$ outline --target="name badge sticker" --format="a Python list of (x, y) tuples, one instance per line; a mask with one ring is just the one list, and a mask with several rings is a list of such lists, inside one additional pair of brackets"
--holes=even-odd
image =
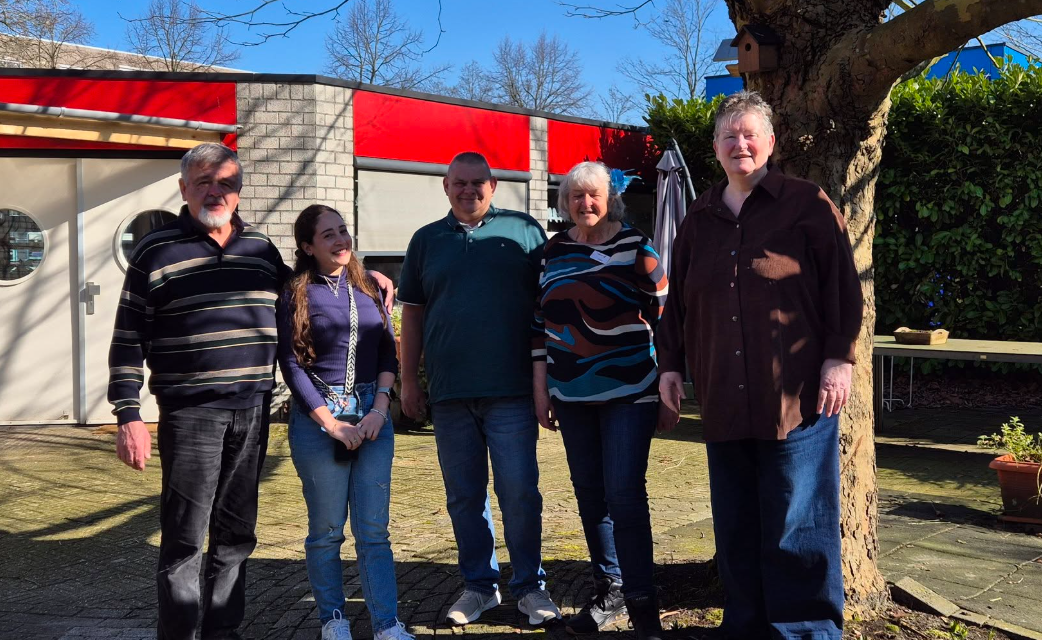
[(610, 261), (610, 257), (607, 255), (595, 249), (591, 254), (591, 258), (596, 261), (602, 264), (606, 264)]

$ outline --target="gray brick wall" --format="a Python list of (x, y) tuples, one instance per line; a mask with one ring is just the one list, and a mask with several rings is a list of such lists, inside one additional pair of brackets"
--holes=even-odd
[(237, 87), (237, 118), (242, 128), (238, 137), (239, 156), (243, 164), (244, 180), (240, 206), (244, 218), (257, 224), (278, 246), (286, 260), (292, 263), (294, 247), (292, 224), (301, 210), (312, 203), (328, 204), (342, 211), (349, 226), (353, 224), (353, 145), (350, 89), (310, 84), (275, 84), (241, 83)]
[(532, 177), (529, 187), (529, 213), (546, 228), (548, 215), (547, 193), (548, 189), (548, 127), (546, 118), (530, 116), (530, 170)]

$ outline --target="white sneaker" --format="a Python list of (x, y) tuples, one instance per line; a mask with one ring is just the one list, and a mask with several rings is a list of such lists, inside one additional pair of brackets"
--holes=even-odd
[(523, 613), (529, 615), (529, 624), (534, 625), (540, 625), (554, 619), (559, 619), (562, 617), (559, 609), (553, 602), (545, 589), (537, 589), (528, 593), (519, 600), (518, 605), (518, 609)]
[(415, 640), (415, 636), (407, 632), (405, 626), (402, 622), (398, 621), (395, 626), (377, 632), (374, 637), (374, 640)]
[(498, 590), (488, 596), (475, 591), (465, 589), (459, 598), (450, 609), (446, 617), (447, 621), (455, 625), (465, 625), (478, 619), (483, 612), (501, 604), (501, 596)]
[(334, 610), (333, 618), (324, 625), (322, 631), (322, 640), (352, 640), (349, 622), (343, 618), (340, 610)]

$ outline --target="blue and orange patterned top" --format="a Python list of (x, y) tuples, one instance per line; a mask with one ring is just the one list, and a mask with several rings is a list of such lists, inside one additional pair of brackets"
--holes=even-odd
[(547, 384), (551, 398), (567, 402), (652, 402), (658, 399), (654, 334), (668, 291), (668, 283), (657, 252), (643, 232), (624, 224), (618, 233), (603, 245), (589, 245), (573, 241), (565, 231), (556, 235), (545, 245), (533, 331), (532, 359), (547, 361)]

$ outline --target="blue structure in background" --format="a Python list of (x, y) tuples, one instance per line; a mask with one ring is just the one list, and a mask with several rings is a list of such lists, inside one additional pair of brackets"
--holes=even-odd
[(705, 97), (707, 101), (712, 99), (718, 95), (728, 95), (738, 92), (744, 88), (744, 80), (739, 76), (724, 75), (705, 76)]
[[(926, 74), (928, 78), (943, 78), (954, 63), (962, 73), (974, 74), (984, 73), (990, 78), (994, 78), (998, 72), (987, 53), (996, 59), (1011, 59), (1012, 63), (1026, 67), (1033, 58), (1005, 43), (987, 44), (987, 52), (980, 46), (967, 46), (956, 56), (957, 51), (947, 54), (935, 63)], [(705, 77), (705, 97), (708, 101), (718, 95), (729, 95), (744, 88), (743, 78), (725, 74)]]

